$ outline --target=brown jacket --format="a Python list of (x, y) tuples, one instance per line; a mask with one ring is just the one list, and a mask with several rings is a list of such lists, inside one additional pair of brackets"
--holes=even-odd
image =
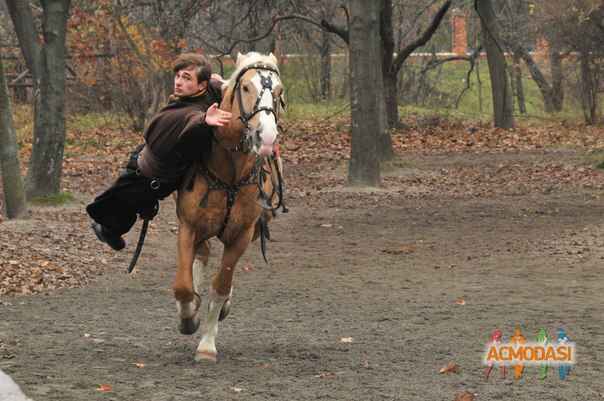
[(212, 142), (212, 128), (205, 123), (205, 113), (211, 104), (216, 102), (220, 103), (220, 83), (211, 79), (209, 89), (203, 94), (195, 97), (177, 98), (171, 99), (169, 103), (154, 116), (144, 133), (145, 145), (139, 155), (138, 160), (138, 166), (144, 176), (149, 177), (163, 178), (169, 180), (177, 180), (183, 177), (191, 163), (210, 153)]

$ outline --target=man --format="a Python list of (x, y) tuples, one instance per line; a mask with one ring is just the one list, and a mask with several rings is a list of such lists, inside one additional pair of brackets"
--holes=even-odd
[(221, 98), (221, 81), (219, 76), (211, 73), (211, 66), (204, 56), (192, 53), (185, 53), (178, 57), (174, 64), (174, 92), (169, 102), (151, 121), (144, 134), (145, 143), (132, 153), (126, 169), (113, 185), (97, 197), (86, 209), (94, 221), (92, 227), (98, 239), (106, 243), (115, 250), (120, 250), (126, 247), (122, 235), (128, 232), (136, 221), (138, 215), (145, 218), (153, 218), (157, 212), (158, 200), (163, 199), (178, 188), (187, 170), (193, 162), (207, 156), (211, 149), (212, 127), (224, 126), (231, 120), (231, 113), (217, 108)]

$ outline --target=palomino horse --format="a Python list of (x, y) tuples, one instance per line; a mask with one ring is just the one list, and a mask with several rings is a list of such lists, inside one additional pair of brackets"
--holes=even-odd
[(186, 181), (185, 187), (178, 192), (177, 211), (179, 222), (177, 271), (173, 287), (180, 319), (179, 330), (184, 334), (193, 334), (201, 324), (199, 316), (202, 269), (200, 259), (207, 266), (209, 251), (208, 239), (216, 237), (225, 245), (220, 266), (214, 276), (208, 291), (208, 308), (204, 326), (205, 330), (196, 352), (195, 359), (216, 361), (217, 353), (215, 345), (218, 323), (229, 313), (233, 274), (236, 264), (252, 240), (256, 238), (266, 226), (267, 211), (274, 207), (272, 198), (276, 191), (281, 191), (274, 178), (280, 172), (274, 159), (270, 164), (276, 173), (267, 178), (266, 161), (273, 153), (278, 133), (277, 120), (280, 109), (283, 89), (275, 56), (251, 53), (237, 56), (236, 69), (223, 87), (223, 99), (219, 108), (232, 112), (233, 118), (228, 126), (216, 128), (214, 134), (214, 146), (209, 161), (195, 165)]

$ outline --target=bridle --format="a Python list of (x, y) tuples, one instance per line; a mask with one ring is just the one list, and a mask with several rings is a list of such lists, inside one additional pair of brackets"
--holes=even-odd
[[(275, 121), (278, 121), (278, 115), (275, 111), (275, 107), (278, 99), (273, 98), (273, 107), (269, 107), (265, 106), (259, 107), (261, 101), (266, 90), (272, 93), (273, 87), (272, 79), (270, 74), (265, 76), (260, 71), (270, 71), (280, 76), (279, 70), (269, 64), (261, 63), (257, 63), (244, 67), (237, 76), (234, 90), (236, 94), (241, 114), (239, 118), (247, 130), (249, 127), (249, 122), (254, 116), (264, 110), (268, 114), (272, 113), (275, 117)], [(251, 69), (255, 69), (260, 78), (261, 88), (252, 110), (248, 112), (245, 111), (242, 96), (241, 79), (244, 74)], [(234, 98), (230, 101), (233, 102)]]
[[(243, 177), (237, 182), (225, 182), (217, 176), (206, 166), (201, 166), (200, 172), (205, 178), (208, 184), (208, 189), (198, 206), (202, 208), (207, 207), (209, 192), (215, 190), (224, 191), (227, 197), (226, 212), (224, 221), (218, 235), (219, 239), (223, 234), (230, 217), (231, 210), (235, 202), (235, 198), (242, 187), (250, 185), (256, 185), (258, 189), (258, 196), (259, 204), (262, 208), (275, 214), (277, 209), (281, 208), (284, 213), (288, 211), (283, 201), (284, 187), (282, 173), (274, 156), (264, 158), (257, 156), (254, 165), (248, 176)], [(226, 147), (214, 134), (213, 139), (221, 146), (227, 150), (232, 170), (235, 177), (235, 164), (232, 153), (240, 152), (246, 154), (251, 152), (253, 144), (253, 139), (250, 134), (251, 129), (249, 122), (255, 115), (263, 111), (268, 114), (272, 113), (278, 123), (278, 114), (275, 109), (279, 100), (284, 108), (284, 103), (282, 97), (277, 98), (273, 97), (273, 107), (259, 105), (267, 89), (272, 95), (273, 85), (271, 74), (263, 75), (261, 71), (270, 71), (280, 76), (278, 69), (271, 65), (263, 63), (255, 63), (245, 67), (238, 73), (233, 90), (236, 95), (231, 95), (231, 109), (236, 96), (239, 104), (240, 114), (239, 118), (244, 126), (237, 144), (233, 147)], [(262, 86), (252, 110), (245, 111), (242, 95), (241, 78), (246, 72), (253, 69), (257, 71)], [(266, 179), (273, 179), (267, 177), (268, 172), (264, 169), (265, 161), (276, 174), (276, 181), (270, 194), (264, 192), (263, 185)], [(263, 227), (264, 233), (261, 233), (261, 245), (262, 253), (266, 261), (265, 250), (265, 240), (268, 236), (268, 227)], [(273, 206), (273, 199), (277, 195), (277, 206)]]

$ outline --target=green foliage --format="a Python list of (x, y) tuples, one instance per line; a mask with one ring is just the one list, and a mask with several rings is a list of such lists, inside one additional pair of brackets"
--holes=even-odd
[(29, 202), (36, 205), (45, 206), (59, 206), (74, 201), (74, 196), (69, 192), (60, 192), (60, 193), (29, 199)]
[(121, 129), (124, 125), (124, 121), (127, 117), (126, 116), (116, 112), (110, 113), (105, 113), (94, 112), (92, 113), (67, 114), (66, 124), (67, 130), (86, 131), (96, 129)]
[[(428, 60), (410, 57), (406, 62), (400, 74), (400, 85), (404, 84), (405, 79), (411, 79), (409, 92), (400, 91), (401, 98), (399, 110), (403, 120), (410, 115), (428, 116), (435, 115), (445, 118), (478, 120), (487, 122), (492, 119), (492, 108), (491, 87), (487, 62), (485, 58), (480, 59), (470, 77), (470, 87), (460, 99), (458, 107), (455, 107), (456, 100), (465, 88), (469, 64), (463, 61), (449, 62), (431, 70), (426, 75), (427, 87), (418, 86), (418, 74)], [(332, 75), (336, 80), (332, 85), (332, 101), (316, 101), (313, 97), (313, 90), (310, 86), (309, 79), (318, 81), (319, 72), (316, 60), (310, 61), (306, 58), (296, 58), (289, 60), (287, 64), (281, 66), (283, 80), (286, 87), (286, 96), (288, 103), (288, 111), (286, 118), (295, 120), (325, 118), (337, 115), (350, 113), (349, 101), (346, 95), (346, 83), (347, 57), (332, 57)], [(574, 85), (567, 76), (565, 102), (563, 112), (549, 114), (544, 111), (543, 101), (540, 90), (532, 79), (526, 68), (522, 63), (523, 85), (527, 114), (519, 114), (517, 100), (514, 98), (515, 116), (519, 122), (538, 123), (545, 121), (581, 121), (583, 117), (580, 105), (575, 100), (569, 87)], [(481, 83), (481, 90), (477, 81), (477, 70)], [(409, 101), (410, 97), (417, 97), (419, 101)], [(414, 91), (420, 91), (419, 96)]]
[(348, 100), (342, 100), (338, 101), (313, 103), (301, 103), (293, 102), (289, 103), (285, 118), (289, 120), (311, 120), (326, 119), (340, 115), (349, 115), (350, 111), (350, 106)]
[[(481, 59), (470, 77), (470, 87), (464, 94), (459, 102), (459, 107), (455, 108), (455, 103), (459, 95), (466, 86), (467, 73), (469, 69), (469, 62), (450, 62), (428, 72), (426, 77), (432, 89), (420, 104), (407, 102), (401, 109), (403, 117), (405, 112), (410, 110), (423, 114), (428, 113), (454, 117), (481, 120), (490, 120), (492, 115), (492, 108), (491, 85), (489, 77), (488, 65), (485, 59)], [(572, 101), (571, 96), (567, 93), (564, 110), (560, 113), (552, 114), (544, 112), (543, 101), (539, 88), (531, 78), (527, 70), (522, 68), (523, 84), (527, 114), (521, 115), (518, 111), (517, 99), (514, 97), (515, 114), (516, 118), (522, 120), (541, 119), (554, 120), (569, 119), (573, 120), (582, 118), (581, 111), (579, 106)], [(402, 73), (402, 78), (418, 72), (424, 66), (413, 63), (407, 63)], [(479, 86), (476, 74), (477, 70), (480, 77), (481, 85)], [(482, 105), (480, 100), (480, 86), (482, 95)]]

